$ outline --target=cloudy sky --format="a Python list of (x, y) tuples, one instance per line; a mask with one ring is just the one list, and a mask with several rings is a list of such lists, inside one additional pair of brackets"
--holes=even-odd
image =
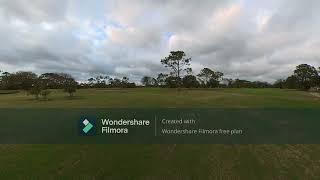
[(192, 59), (192, 67), (196, 75), (202, 67), (207, 67), (224, 72), (227, 77), (254, 80), (263, 80), (271, 82), (289, 75), (296, 66), (301, 63), (306, 63), (316, 66), (320, 66), (320, 0), (312, 0), (200, 0), (189, 1), (183, 0), (110, 0), (106, 1), (94, 0), (0, 0), (0, 69), (11, 72), (18, 71), (33, 71), (38, 73), (49, 72), (66, 72), (72, 74), (77, 80), (84, 80), (91, 76), (102, 74), (121, 77), (126, 75), (133, 81), (139, 81), (143, 75), (153, 75), (165, 71), (159, 60), (173, 50), (184, 50)]

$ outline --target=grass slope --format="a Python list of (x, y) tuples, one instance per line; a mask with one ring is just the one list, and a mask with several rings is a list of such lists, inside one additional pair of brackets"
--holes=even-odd
[[(320, 145), (0, 145), (0, 179), (10, 179), (17, 178), (26, 179), (33, 178), (49, 179), (55, 177), (69, 179), (73, 177), (80, 179), (318, 179), (320, 175)], [(198, 90), (183, 90), (179, 92), (172, 89), (104, 89), (92, 90), (79, 90), (75, 99), (71, 100), (67, 98), (65, 94), (58, 90), (52, 93), (49, 101), (34, 101), (32, 96), (27, 96), (22, 92), (18, 94), (0, 94), (0, 108), (20, 107), (29, 108), (41, 108), (64, 107), (68, 108), (81, 107), (146, 107), (206, 107), (229, 108), (262, 108), (266, 107), (287, 108), (320, 108), (320, 99), (306, 92), (272, 89), (220, 89)]]

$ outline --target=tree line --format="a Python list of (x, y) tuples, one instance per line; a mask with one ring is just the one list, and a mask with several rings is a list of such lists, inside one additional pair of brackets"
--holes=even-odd
[(132, 88), (136, 87), (136, 84), (132, 82), (129, 82), (129, 78), (128, 77), (116, 78), (111, 78), (110, 76), (106, 75), (100, 75), (98, 76), (89, 78), (86, 83), (81, 83), (79, 84), (79, 88)]
[(308, 89), (320, 90), (320, 68), (319, 66), (318, 70), (314, 67), (310, 65), (306, 64), (301, 64), (296, 67), (296, 68), (291, 76), (290, 76), (285, 79), (281, 79), (277, 80), (274, 84), (274, 87), (280, 88), (295, 89), (309, 90)]
[(161, 60), (161, 62), (165, 67), (169, 69), (170, 73), (161, 73), (157, 75), (157, 77), (144, 76), (141, 80), (141, 82), (144, 86), (151, 87), (164, 87), (177, 88), (181, 87), (188, 88), (245, 88), (277, 88), (298, 89), (307, 90), (313, 88), (319, 91), (320, 81), (320, 66), (317, 71), (317, 69), (311, 65), (305, 64), (301, 64), (297, 66), (292, 75), (285, 79), (279, 79), (273, 84), (267, 82), (257, 81), (251, 81), (239, 79), (224, 78), (224, 74), (222, 72), (216, 71), (206, 67), (201, 70), (199, 74), (194, 75), (190, 66), (191, 58), (186, 57), (186, 54), (182, 51), (172, 51), (168, 56)]
[[(203, 68), (198, 74), (194, 75), (190, 64), (192, 60), (182, 51), (171, 51), (169, 55), (160, 61), (168, 70), (169, 73), (159, 73), (156, 77), (146, 76), (142, 77), (141, 82), (143, 86), (148, 87), (188, 88), (277, 88), (300, 89), (304, 90), (313, 89), (319, 90), (320, 84), (320, 69), (307, 64), (301, 64), (297, 66), (292, 75), (284, 79), (279, 79), (273, 85), (267, 82), (255, 81), (251, 81), (239, 79), (224, 78), (224, 73), (207, 68)], [(78, 83), (71, 75), (63, 73), (46, 73), (39, 75), (32, 72), (25, 72), (21, 71), (13, 73), (5, 72), (0, 72), (0, 88), (6, 90), (24, 90), (30, 94), (34, 95), (38, 100), (41, 96), (45, 100), (50, 93), (50, 89), (63, 89), (71, 98), (78, 88), (133, 88), (138, 86), (134, 83), (129, 81), (129, 77), (117, 78), (112, 78), (106, 75), (102, 75), (90, 78), (85, 82)]]
[(36, 73), (30, 72), (19, 71), (14, 73), (5, 72), (1, 72), (0, 81), (0, 88), (4, 90), (25, 90), (29, 95), (34, 95), (37, 100), (41, 97), (46, 101), (48, 96), (51, 92), (50, 89), (63, 89), (71, 98), (76, 91), (78, 84), (77, 82), (71, 75), (63, 73), (45, 73), (38, 76)]

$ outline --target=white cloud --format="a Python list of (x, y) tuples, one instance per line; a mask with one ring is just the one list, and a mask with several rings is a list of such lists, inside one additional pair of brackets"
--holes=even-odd
[(12, 0), (2, 0), (0, 4), (0, 39), (3, 44), (0, 48), (0, 68), (8, 71), (31, 70), (41, 73), (47, 71), (63, 71), (73, 74), (79, 79), (85, 79), (91, 75), (105, 73), (111, 76), (118, 75), (127, 75), (133, 80), (138, 81), (142, 75), (154, 75), (166, 70), (160, 63), (160, 59), (167, 55), (170, 50), (184, 50), (193, 60), (192, 65), (195, 73), (205, 66), (224, 72), (228, 77), (273, 81), (289, 74), (298, 63), (306, 63), (320, 67), (320, 38), (317, 34), (320, 30), (320, 2), (315, 0), (304, 2), (296, 0), (268, 1), (261, 1), (257, 3), (252, 1), (218, 0), (194, 1), (172, 0), (153, 1), (131, 0), (89, 1), (91, 3), (71, 0), (42, 1)]

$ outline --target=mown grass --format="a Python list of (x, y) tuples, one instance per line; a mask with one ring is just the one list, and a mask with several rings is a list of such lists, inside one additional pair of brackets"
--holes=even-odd
[[(58, 178), (70, 179), (74, 177), (80, 179), (269, 179), (320, 179), (320, 145), (181, 145), (54, 145), (29, 145), (0, 145), (0, 179), (11, 179), (18, 178), (23, 179), (36, 178), (43, 179)], [(202, 107), (225, 108), (293, 108), (320, 108), (320, 98), (311, 95), (307, 92), (289, 90), (267, 89), (231, 89), (185, 90), (179, 91), (172, 89), (92, 89), (88, 90), (79, 90), (74, 99), (70, 99), (60, 90), (55, 90), (50, 96), (48, 101), (35, 101), (32, 96), (28, 96), (23, 92), (16, 94), (0, 94), (0, 108), (47, 108), (60, 107), (71, 108), (86, 107), (90, 108), (101, 107), (138, 107), (142, 108), (159, 107)]]
[(15, 90), (0, 90), (0, 95), (7, 94), (16, 94), (20, 92), (21, 91)]
[(48, 101), (36, 101), (32, 95), (27, 96), (25, 92), (21, 92), (17, 94), (6, 94), (0, 95), (0, 108), (9, 108), (13, 107), (34, 108), (84, 108), (111, 107), (115, 108), (128, 107), (142, 108), (163, 107), (204, 107), (227, 108), (263, 108), (267, 107), (284, 108), (309, 108), (320, 107), (319, 98), (314, 96), (307, 92), (291, 90), (269, 89), (190, 89), (192, 90), (185, 89), (178, 91), (175, 89), (166, 89), (152, 88), (148, 89), (143, 88), (135, 89), (79, 89), (74, 98), (69, 98), (68, 95), (61, 90), (52, 90)]

